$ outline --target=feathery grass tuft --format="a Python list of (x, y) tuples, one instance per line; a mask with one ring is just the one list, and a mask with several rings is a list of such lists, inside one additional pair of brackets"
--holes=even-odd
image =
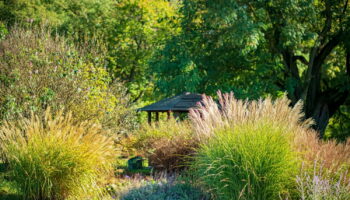
[(294, 141), (298, 133), (307, 130), (311, 122), (310, 120), (302, 121), (303, 115), (301, 109), (301, 104), (297, 104), (294, 108), (289, 107), (289, 100), (285, 97), (273, 101), (270, 97), (264, 100), (254, 101), (248, 101), (236, 100), (232, 93), (228, 94), (221, 94), (219, 91), (219, 105), (211, 97), (205, 97), (198, 110), (191, 110), (190, 117), (194, 126), (197, 139), (202, 142), (196, 156), (195, 161), (192, 165), (192, 170), (202, 185), (212, 192), (219, 199), (278, 199), (294, 194), (295, 180), (299, 164), (299, 158), (294, 146)]
[(61, 111), (52, 117), (50, 110), (47, 110), (44, 117), (33, 116), (29, 119), (24, 118), (16, 120), (15, 122), (5, 122), (0, 129), (0, 135), (1, 153), (9, 165), (11, 179), (15, 182), (19, 189), (26, 199), (80, 199), (88, 197), (93, 193), (98, 192), (98, 185), (103, 183), (104, 179), (112, 168), (112, 164), (115, 158), (113, 141), (109, 138), (105, 136), (106, 134), (99, 125), (87, 122), (77, 124), (73, 123), (71, 114), (64, 115)]

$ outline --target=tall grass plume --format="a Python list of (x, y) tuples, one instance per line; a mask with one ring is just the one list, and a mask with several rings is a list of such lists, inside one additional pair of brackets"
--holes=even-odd
[(234, 98), (233, 93), (227, 94), (221, 94), (219, 91), (219, 103), (215, 102), (211, 97), (204, 97), (202, 104), (195, 110), (191, 110), (190, 115), (196, 133), (196, 137), (201, 143), (192, 166), (193, 171), (202, 185), (212, 192), (219, 199), (277, 199), (295, 195), (295, 178), (300, 161), (298, 154), (294, 148), (296, 135), (308, 129), (312, 120), (301, 120), (305, 117), (302, 112), (302, 104), (300, 103), (293, 107), (289, 107), (289, 100), (285, 97), (274, 100), (270, 98), (256, 101), (238, 100)]
[(113, 140), (105, 136), (106, 134), (100, 125), (87, 122), (78, 123), (74, 123), (71, 114), (65, 114), (59, 112), (53, 116), (48, 109), (43, 117), (34, 115), (30, 118), (21, 118), (13, 122), (5, 122), (0, 129), (0, 147), (2, 155), (9, 165), (11, 179), (15, 182), (19, 189), (26, 199), (80, 199), (89, 197), (92, 193), (99, 192), (99, 185), (103, 183), (105, 177), (109, 175), (115, 155)]

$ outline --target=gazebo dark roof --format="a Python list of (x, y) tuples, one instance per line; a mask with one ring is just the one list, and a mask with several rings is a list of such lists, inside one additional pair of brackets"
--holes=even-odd
[(187, 112), (192, 108), (196, 107), (197, 103), (201, 101), (202, 99), (202, 95), (200, 94), (185, 92), (186, 93), (165, 99), (139, 109), (138, 108), (139, 111), (158, 112), (174, 111), (181, 112)]

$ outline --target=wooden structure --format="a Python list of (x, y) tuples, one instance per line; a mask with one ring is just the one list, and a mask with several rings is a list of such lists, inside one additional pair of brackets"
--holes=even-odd
[(173, 113), (175, 117), (181, 113), (188, 113), (191, 108), (195, 108), (197, 104), (198, 103), (203, 99), (202, 95), (200, 94), (185, 92), (183, 94), (168, 98), (144, 107), (137, 110), (140, 111), (144, 111), (148, 112), (148, 123), (151, 123), (152, 119), (152, 113), (155, 113), (155, 120), (159, 122), (159, 113), (163, 113), (166, 112), (169, 120), (170, 114)]

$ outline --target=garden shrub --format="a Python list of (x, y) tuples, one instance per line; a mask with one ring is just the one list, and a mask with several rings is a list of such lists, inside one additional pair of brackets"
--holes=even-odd
[(8, 162), (10, 178), (16, 185), (21, 193), (27, 199), (78, 199), (91, 198), (94, 193), (100, 193), (99, 188), (110, 174), (115, 157), (114, 142), (99, 125), (91, 122), (74, 123), (71, 114), (63, 115), (61, 111), (52, 116), (48, 109), (44, 117), (33, 115), (30, 119), (22, 118), (12, 122), (5, 122), (0, 129), (0, 149), (4, 160)]
[(88, 120), (97, 122), (110, 129), (114, 129), (117, 132), (125, 132), (133, 127), (133, 112), (130, 107), (129, 100), (125, 87), (120, 82), (112, 82), (105, 68), (104, 49), (103, 45), (96, 41), (93, 49), (89, 46), (85, 48), (78, 45), (74, 45), (67, 39), (60, 36), (52, 36), (49, 31), (42, 27), (29, 30), (15, 26), (0, 43), (0, 118), (8, 120), (16, 119), (19, 116), (29, 117), (32, 112), (40, 115), (49, 107), (54, 111), (63, 109), (66, 111), (71, 111), (76, 121), (81, 121)]
[(135, 148), (140, 150), (144, 154), (146, 155), (149, 160), (149, 165), (159, 170), (176, 171), (185, 168), (188, 164), (188, 160), (193, 153), (195, 148), (197, 145), (193, 137), (193, 133), (190, 125), (187, 121), (179, 122), (178, 123), (175, 119), (171, 119), (167, 121), (162, 121), (155, 123), (151, 125), (145, 125), (133, 136), (137, 138), (136, 139), (134, 145)]
[(281, 98), (274, 101), (269, 98), (257, 101), (244, 101), (234, 99), (233, 94), (229, 94), (221, 95), (219, 92), (219, 105), (210, 98), (206, 97), (198, 110), (192, 110), (190, 116), (196, 131), (196, 136), (201, 143), (192, 166), (193, 172), (204, 187), (213, 193), (217, 199), (278, 199), (294, 195), (295, 184), (295, 178), (298, 168), (300, 160), (294, 146), (295, 135), (306, 130), (310, 121), (299, 122), (302, 116), (301, 105), (297, 104), (294, 108), (289, 108), (289, 102), (286, 97)]

